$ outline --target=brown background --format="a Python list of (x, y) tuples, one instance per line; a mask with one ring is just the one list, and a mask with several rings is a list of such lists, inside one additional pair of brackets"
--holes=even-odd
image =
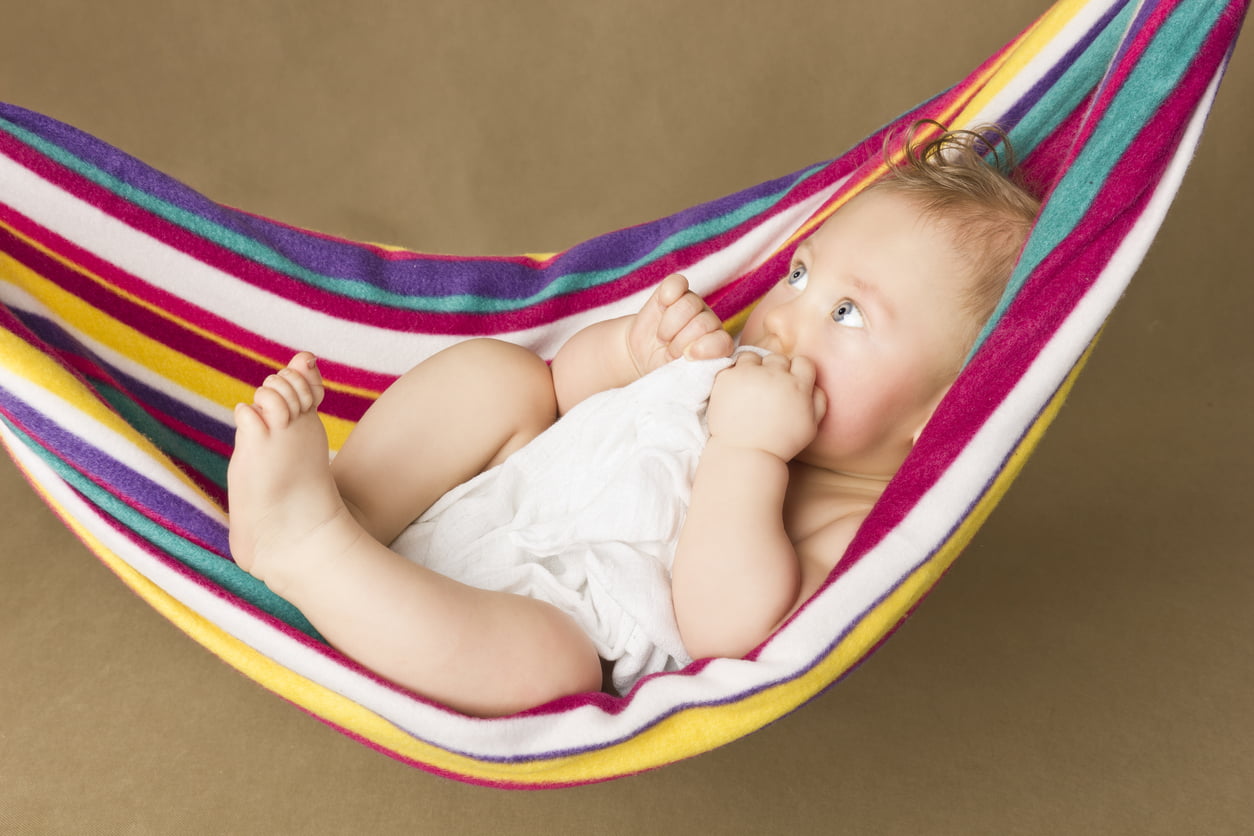
[[(510, 793), (465, 786), (402, 766), (332, 731), (227, 668), (134, 597), (55, 520), (4, 458), (0, 470), (0, 831), (26, 833), (684, 833), (816, 832), (869, 834), (1248, 833), (1254, 827), (1251, 606), (1254, 602), (1251, 407), (1254, 403), (1252, 240), (1254, 178), (1249, 164), (1254, 66), (1243, 42), (1178, 201), (1065, 410), (1006, 500), (917, 616), (861, 670), (809, 706), (739, 743), (663, 770), (594, 787), (546, 793)], [(0, 21), (0, 97), (55, 116), (101, 136), (224, 202), (333, 233), (433, 250), (483, 254), (551, 250), (717, 196), (837, 154), (878, 125), (964, 75), (1044, 9), (1044, 0), (719, 3), (561, 0), (507, 3), (81, 1), (8, 3)]]

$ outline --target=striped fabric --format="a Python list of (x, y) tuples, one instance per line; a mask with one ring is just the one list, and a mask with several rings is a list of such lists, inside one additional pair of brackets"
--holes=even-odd
[[(1006, 489), (1058, 408), (1105, 318), (1133, 275), (1183, 176), (1248, 4), (1245, 0), (1063, 0), (965, 79), (835, 159), (652, 223), (613, 232), (552, 256), (460, 259), (338, 240), (225, 208), (100, 141), (36, 113), (0, 104), (0, 438), (37, 491), (100, 559), (162, 614), (234, 667), (338, 729), (404, 762), (465, 781), (511, 787), (563, 786), (609, 779), (695, 755), (746, 734), (800, 706), (846, 674), (899, 624), (945, 571)], [(432, 352), (469, 335), (494, 335), (550, 355), (570, 334), (593, 321), (634, 311), (661, 277), (681, 269), (732, 328), (781, 273), (796, 244), (867, 183), (882, 175), (882, 139), (922, 118), (960, 127), (992, 121), (1007, 127), (1029, 177), (1047, 200), (1003, 302), (961, 377), (819, 594), (746, 659), (700, 660), (680, 672), (647, 678), (625, 697), (585, 694), (500, 720), (470, 720), (382, 681), (322, 643), (300, 613), (232, 564), (226, 544), (225, 473), (232, 442), (231, 408), (299, 348), (316, 352), (329, 390), (323, 407), (333, 448), (338, 447), (372, 399), (397, 375)]]

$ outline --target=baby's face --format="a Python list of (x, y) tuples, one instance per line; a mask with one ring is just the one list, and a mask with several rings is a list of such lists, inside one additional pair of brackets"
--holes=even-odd
[(827, 395), (828, 407), (814, 442), (798, 458), (825, 469), (871, 476), (892, 476), (913, 445), (913, 441), (952, 382), (963, 358), (972, 320), (960, 301), (971, 271), (943, 228), (924, 217), (907, 197), (889, 190), (875, 190), (859, 196), (841, 209), (797, 249), (789, 273), (767, 293), (749, 317), (740, 342), (810, 359), (817, 368), (816, 384)]

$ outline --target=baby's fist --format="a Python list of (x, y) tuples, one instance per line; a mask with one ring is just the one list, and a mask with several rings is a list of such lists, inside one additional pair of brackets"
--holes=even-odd
[(737, 357), (735, 364), (719, 373), (712, 390), (707, 415), (710, 437), (726, 445), (762, 450), (786, 462), (792, 460), (813, 441), (826, 410), (826, 397), (823, 391), (815, 386), (816, 368), (806, 357), (791, 358), (782, 354), (770, 354), (764, 358), (753, 352), (745, 352)]
[(718, 317), (688, 285), (686, 278), (680, 274), (672, 274), (660, 283), (635, 318), (628, 333), (628, 350), (638, 374), (643, 375), (682, 356), (692, 359), (710, 359), (729, 356), (735, 344)]

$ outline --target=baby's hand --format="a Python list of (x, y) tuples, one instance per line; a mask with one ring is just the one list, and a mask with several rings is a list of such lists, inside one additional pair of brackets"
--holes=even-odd
[(680, 274), (672, 274), (660, 283), (634, 319), (628, 333), (628, 351), (637, 372), (642, 376), (681, 356), (697, 359), (710, 359), (729, 356), (734, 348), (732, 337), (723, 330), (721, 321), (696, 293), (690, 290), (686, 278)]
[(707, 416), (710, 438), (731, 446), (762, 450), (787, 462), (794, 458), (812, 442), (826, 409), (826, 397), (822, 390), (815, 387), (816, 368), (806, 357), (790, 358), (782, 354), (771, 354), (763, 358), (753, 352), (744, 352), (737, 357), (735, 364), (719, 373), (712, 390)]

